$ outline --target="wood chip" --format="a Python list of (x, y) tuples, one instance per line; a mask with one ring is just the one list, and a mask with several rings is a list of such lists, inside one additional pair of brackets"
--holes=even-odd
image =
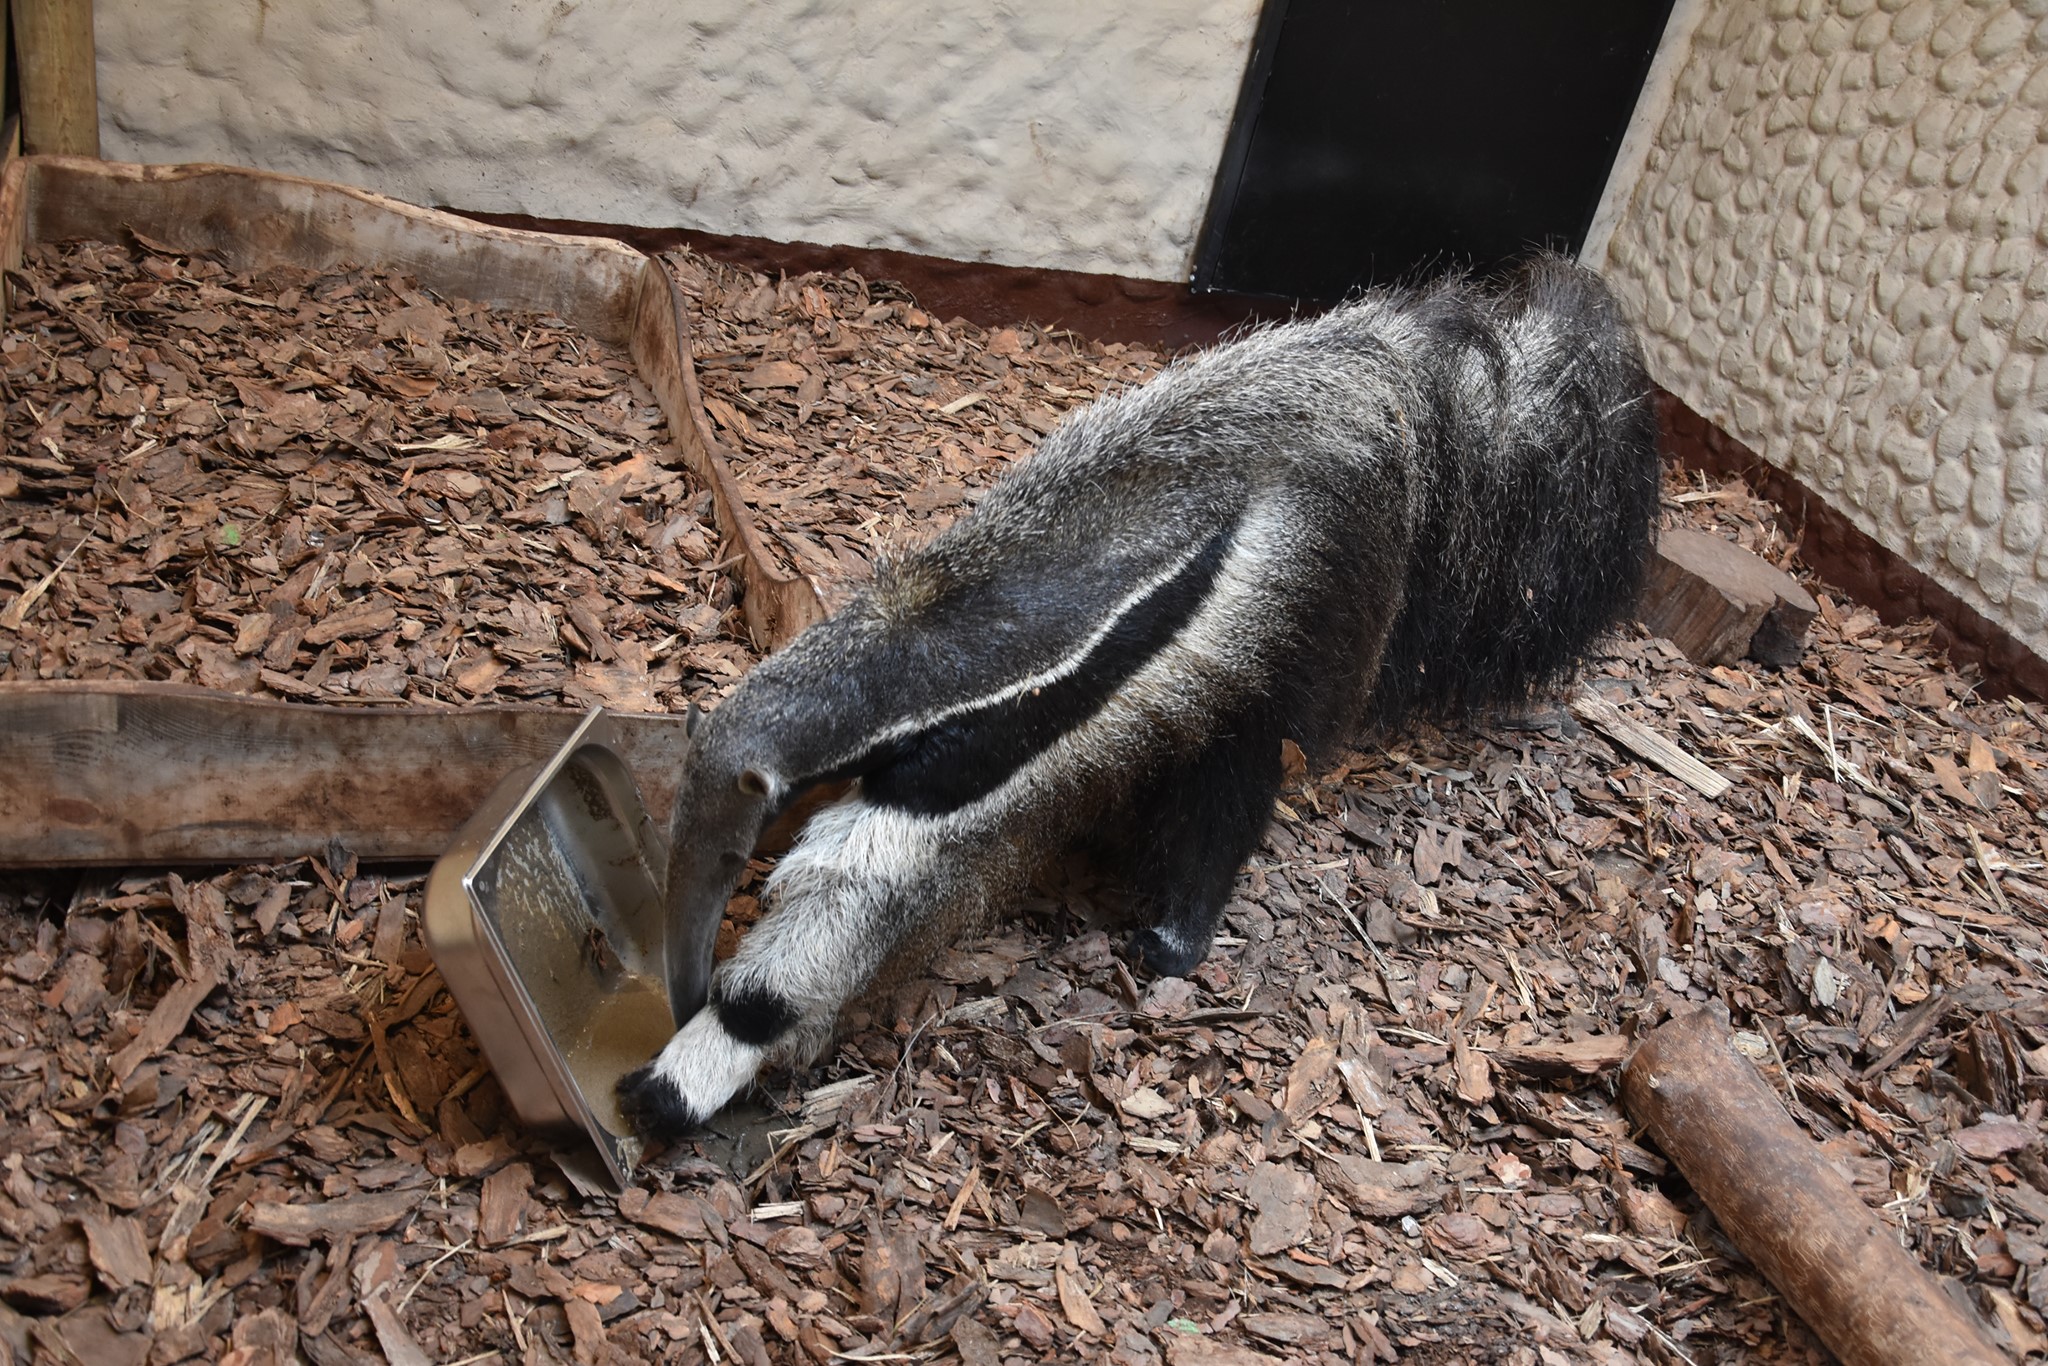
[(211, 972), (203, 972), (198, 977), (180, 980), (168, 989), (153, 1008), (138, 1035), (110, 1059), (110, 1072), (117, 1085), (126, 1082), (139, 1066), (167, 1046), (183, 1032), (193, 1012), (218, 984)]
[(1055, 1269), (1055, 1279), (1058, 1297), (1064, 1315), (1077, 1332), (1098, 1338), (1107, 1337), (1107, 1329), (1085, 1289), (1077, 1278), (1062, 1267)]
[(1621, 1035), (1549, 1040), (1528, 1044), (1503, 1047), (1495, 1055), (1496, 1061), (1509, 1068), (1532, 1075), (1557, 1076), (1569, 1073), (1596, 1075), (1619, 1066), (1626, 1056), (1631, 1043)]
[(484, 1246), (501, 1246), (513, 1241), (523, 1229), (530, 1202), (529, 1195), (533, 1181), (533, 1170), (525, 1163), (515, 1163), (494, 1172), (484, 1180), (481, 1197), (478, 1236)]
[(1269, 1162), (1255, 1166), (1245, 1186), (1245, 1193), (1257, 1213), (1248, 1240), (1248, 1248), (1254, 1256), (1264, 1256), (1283, 1251), (1301, 1241), (1308, 1233), (1318, 1188), (1312, 1177), (1296, 1169)]
[(390, 1366), (433, 1366), (432, 1360), (406, 1330), (396, 1311), (383, 1296), (366, 1301), (364, 1308), (374, 1328), (378, 1343)]
[(258, 1202), (248, 1207), (246, 1226), (275, 1240), (295, 1246), (305, 1246), (317, 1240), (330, 1242), (391, 1229), (420, 1208), (421, 1198), (419, 1192), (402, 1190), (346, 1197), (317, 1203), (297, 1204)]
[(136, 1219), (126, 1216), (99, 1216), (86, 1214), (79, 1219), (87, 1239), (88, 1253), (93, 1264), (110, 1287), (117, 1289), (150, 1283), (154, 1277), (154, 1265), (141, 1224)]

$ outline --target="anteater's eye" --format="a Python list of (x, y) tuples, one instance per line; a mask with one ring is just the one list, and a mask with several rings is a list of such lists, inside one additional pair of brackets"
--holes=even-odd
[(722, 865), (728, 868), (737, 866), (744, 862), (744, 855), (735, 851), (728, 851), (720, 855), (720, 861)]

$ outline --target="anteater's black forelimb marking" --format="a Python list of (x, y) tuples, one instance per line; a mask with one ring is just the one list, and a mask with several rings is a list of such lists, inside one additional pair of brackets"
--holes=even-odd
[[(1542, 258), (1491, 291), (1463, 281), (1369, 295), (1319, 318), (1266, 329), (1171, 367), (1146, 386), (1072, 414), (980, 507), (925, 548), (883, 565), (864, 594), (758, 667), (698, 731), (678, 790), (669, 894), (671, 999), (686, 1026), (621, 1092), (646, 1128), (672, 1131), (714, 1112), (772, 1056), (803, 1057), (827, 1042), (839, 1009), (890, 961), (916, 958), (1001, 913), (1045, 862), (1106, 829), (1122, 833), (1117, 861), (1154, 914), (1134, 945), (1155, 971), (1184, 973), (1205, 956), (1238, 867), (1260, 839), (1280, 783), (1279, 742), (1291, 738), (1312, 755), (1360, 733), (1516, 701), (1556, 678), (1631, 605), (1649, 549), (1658, 495), (1654, 421), (1635, 342), (1597, 276)], [(765, 823), (806, 788), (831, 778), (857, 780), (849, 795), (818, 813), (768, 881), (765, 916), (713, 977), (710, 953), (723, 908)]]
[(1243, 717), (1212, 745), (1162, 773), (1133, 801), (1126, 850), (1116, 862), (1126, 884), (1146, 894), (1153, 907), (1153, 923), (1137, 930), (1132, 945), (1149, 969), (1163, 976), (1185, 976), (1208, 955), (1222, 909), (1241, 866), (1259, 844), (1281, 784), (1281, 743), (1286, 737), (1270, 716), (1256, 712)]

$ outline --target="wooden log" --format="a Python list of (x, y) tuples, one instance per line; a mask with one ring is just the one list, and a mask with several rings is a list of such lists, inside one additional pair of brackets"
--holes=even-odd
[(97, 103), (96, 64), (91, 0), (11, 0), (24, 142), (29, 152), (98, 157), (100, 148)]
[[(552, 755), (582, 718), (579, 711), (538, 707), (492, 706), (442, 710), (307, 705), (269, 701), (165, 683), (0, 683), (0, 867), (211, 864), (286, 860), (321, 852), (334, 839), (366, 860), (431, 860), (445, 850), (451, 838), (509, 771)], [(615, 714), (622, 756), (661, 829), (665, 827), (686, 740), (680, 716)]]
[(1596, 693), (1584, 692), (1571, 699), (1569, 706), (1574, 715), (1598, 728), (1637, 755), (1683, 781), (1709, 799), (1717, 799), (1725, 793), (1731, 782), (1666, 738), (1623, 715), (1613, 703)]
[(1648, 1132), (1710, 1207), (1726, 1233), (1847, 1366), (1902, 1366), (1906, 1363), (1946, 1363), (1950, 1366), (2003, 1366), (2006, 1361), (1979, 1324), (1910, 1253), (1794, 1123), (1752, 1063), (1735, 1051), (1726, 1025), (1717, 1013), (1704, 1008), (1652, 1030), (1622, 1070), (1622, 1094), (1630, 1113)]
[(1818, 610), (1817, 602), (1788, 575), (1746, 549), (1723, 538), (1681, 527), (1662, 531), (1644, 595), (1643, 623), (1651, 632), (1672, 641), (1691, 660), (1702, 665), (1731, 664), (1748, 656), (1780, 668), (1797, 661), (1808, 627)]

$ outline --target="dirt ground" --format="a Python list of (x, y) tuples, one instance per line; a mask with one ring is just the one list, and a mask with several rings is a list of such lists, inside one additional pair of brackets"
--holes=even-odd
[[(1828, 1358), (1618, 1107), (1610, 1063), (1624, 1041), (1694, 1003), (1717, 1001), (1796, 1119), (1911, 1250), (1964, 1294), (2015, 1354), (2047, 1350), (2048, 1098), (2048, 748), (2037, 703), (1984, 697), (1923, 643), (1809, 580), (1823, 611), (1795, 668), (1699, 668), (1637, 631), (1612, 644), (1580, 681), (1730, 780), (1712, 801), (1558, 710), (1450, 732), (1424, 730), (1293, 784), (1236, 892), (1216, 955), (1188, 980), (1135, 981), (1084, 882), (1047, 884), (1003, 934), (950, 951), (927, 977), (855, 1011), (837, 1054), (813, 1073), (767, 1078), (754, 1127), (657, 1153), (623, 1195), (590, 1188), (517, 1125), (417, 938), (423, 869), (358, 867), (344, 849), (279, 867), (6, 875), (0, 882), (0, 1361), (152, 1362), (1076, 1361), (1203, 1366), (1288, 1362), (1801, 1362)], [(550, 392), (529, 319), (507, 325), (364, 272), (339, 284), (266, 282), (356, 317), (328, 352), (210, 361), (154, 327), (233, 333), (241, 283), (145, 243), (51, 269), (47, 308), (9, 321), (0, 537), (0, 677), (165, 677), (287, 697), (469, 700), (494, 695), (650, 707), (714, 700), (750, 662), (700, 493), (660, 459), (636, 382), (598, 360)], [(784, 561), (842, 593), (881, 549), (936, 529), (1075, 403), (1152, 372), (1163, 358), (1025, 326), (990, 331), (928, 318), (898, 289), (841, 276), (773, 282), (688, 256), (671, 262), (697, 310), (706, 404)], [(1798, 571), (1772, 507), (1673, 472), (1666, 521), (1724, 534)], [(182, 295), (149, 316), (148, 298), (133, 270)]]

